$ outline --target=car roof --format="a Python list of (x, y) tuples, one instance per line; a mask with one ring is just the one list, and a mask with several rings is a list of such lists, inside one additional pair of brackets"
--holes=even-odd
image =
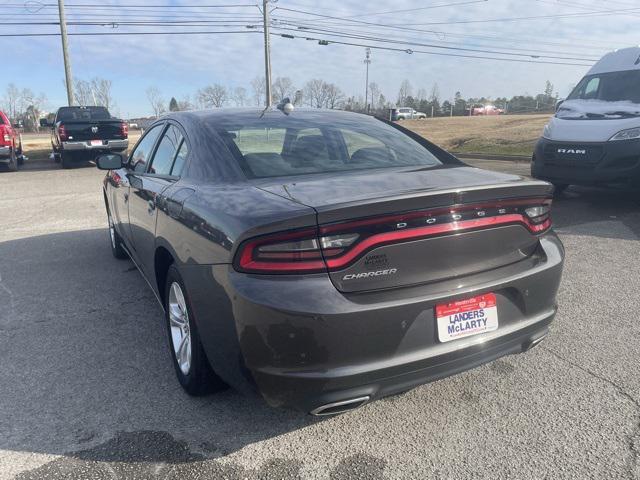
[(615, 72), (619, 71), (638, 70), (640, 69), (640, 47), (631, 47), (627, 48), (621, 49), (605, 54), (587, 73), (587, 75)]
[[(243, 119), (252, 122), (262, 117), (267, 118), (280, 117), (286, 115), (274, 107), (267, 110), (260, 108), (220, 108), (196, 111), (174, 112), (169, 113), (160, 118), (159, 120), (170, 118), (180, 121), (199, 121), (205, 123), (215, 123), (229, 120), (242, 123)], [(341, 110), (327, 109), (299, 108), (297, 106), (289, 116), (292, 118), (297, 118), (301, 120), (315, 120), (330, 121), (333, 119), (339, 120), (364, 121), (372, 121), (373, 117), (363, 114)]]

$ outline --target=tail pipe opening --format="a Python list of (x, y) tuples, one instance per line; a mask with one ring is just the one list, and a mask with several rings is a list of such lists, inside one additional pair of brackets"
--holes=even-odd
[(338, 414), (353, 410), (362, 406), (370, 400), (370, 396), (363, 396), (337, 402), (326, 404), (316, 408), (310, 412), (311, 415), (318, 416), (325, 416)]

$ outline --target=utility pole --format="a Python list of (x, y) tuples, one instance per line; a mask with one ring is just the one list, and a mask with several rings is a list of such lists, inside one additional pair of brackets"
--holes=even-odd
[(69, 58), (68, 49), (66, 25), (64, 6), (64, 0), (58, 0), (59, 15), (60, 31), (61, 33), (63, 56), (65, 72), (65, 77), (68, 101), (68, 105), (72, 106), (74, 102), (73, 99), (73, 83), (70, 60)]
[(264, 37), (265, 59), (265, 74), (266, 86), (265, 90), (266, 94), (266, 108), (271, 107), (272, 103), (271, 90), (271, 72), (270, 49), (269, 18), (268, 4), (270, 0), (263, 0), (262, 4), (263, 6), (263, 23)]
[(368, 46), (365, 50), (366, 54), (364, 62), (366, 65), (366, 77), (365, 100), (365, 109), (368, 114), (369, 110), (368, 94), (369, 84), (368, 80), (369, 76), (369, 65), (371, 64), (371, 60), (370, 56), (371, 54), (371, 50)]

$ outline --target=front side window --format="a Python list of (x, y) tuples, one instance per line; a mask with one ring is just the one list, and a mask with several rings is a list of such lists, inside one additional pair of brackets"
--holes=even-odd
[(141, 173), (145, 172), (147, 164), (151, 154), (152, 149), (155, 144), (156, 140), (162, 129), (162, 125), (157, 125), (150, 129), (137, 145), (131, 155), (130, 160), (131, 168), (136, 172)]
[(179, 129), (173, 125), (170, 125), (163, 136), (159, 143), (153, 158), (151, 165), (148, 172), (159, 175), (170, 175), (174, 160), (177, 152), (183, 139), (183, 137)]
[(226, 143), (238, 164), (248, 178), (258, 178), (322, 173), (411, 166), (434, 167), (441, 165), (440, 160), (424, 146), (391, 126), (380, 121), (365, 117), (344, 118), (318, 115), (296, 118), (294, 113), (288, 118), (279, 113), (261, 118), (249, 118), (241, 124), (225, 124), (222, 120), (213, 127)]
[(625, 102), (640, 103), (640, 70), (632, 70), (591, 75), (584, 77), (581, 81), (571, 93), (567, 99), (572, 100), (580, 99), (583, 100), (599, 100), (607, 102)]

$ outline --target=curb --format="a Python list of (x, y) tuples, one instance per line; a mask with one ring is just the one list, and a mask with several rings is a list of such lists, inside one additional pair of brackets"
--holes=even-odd
[(452, 154), (462, 159), (478, 159), (493, 160), (504, 161), (521, 162), (525, 162), (529, 163), (531, 160), (531, 156), (523, 155), (504, 155), (490, 154), (472, 153), (450, 152)]

